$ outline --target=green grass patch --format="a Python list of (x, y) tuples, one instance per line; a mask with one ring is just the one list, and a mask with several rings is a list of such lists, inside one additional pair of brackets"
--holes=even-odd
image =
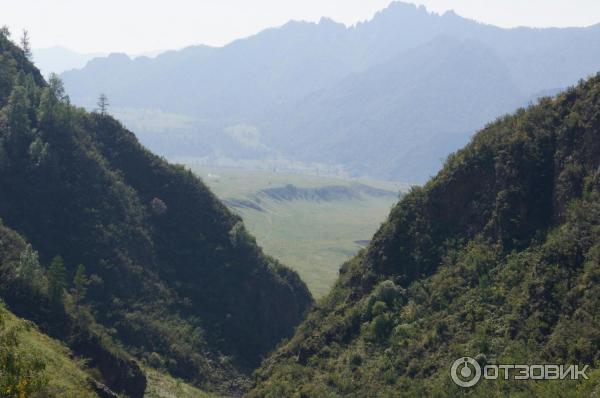
[(86, 372), (85, 364), (80, 360), (74, 357), (68, 348), (61, 343), (40, 332), (34, 324), (19, 318), (5, 309), (0, 308), (4, 318), (6, 329), (18, 328), (21, 345), (29, 352), (41, 359), (45, 364), (44, 376), (48, 379), (48, 384), (44, 390), (44, 396), (66, 398), (79, 398), (98, 397), (92, 390), (88, 382), (89, 376)]
[[(275, 257), (298, 272), (315, 297), (322, 297), (327, 293), (337, 277), (340, 265), (352, 257), (369, 240), (389, 214), (390, 209), (398, 200), (398, 192), (406, 190), (406, 185), (398, 183), (368, 180), (353, 180), (309, 175), (233, 169), (194, 167), (193, 169), (221, 199), (228, 201), (233, 199), (251, 201), (260, 206), (261, 210), (229, 206), (242, 216), (249, 230), (266, 253)], [(302, 200), (279, 201), (256, 193), (265, 189), (283, 187), (289, 184), (299, 188), (350, 187), (358, 183), (389, 191), (394, 194), (386, 196), (373, 196), (364, 194), (357, 198), (328, 201)]]
[(200, 390), (192, 386), (159, 371), (149, 368), (145, 368), (144, 371), (147, 377), (148, 383), (145, 395), (145, 398), (216, 398), (217, 396)]

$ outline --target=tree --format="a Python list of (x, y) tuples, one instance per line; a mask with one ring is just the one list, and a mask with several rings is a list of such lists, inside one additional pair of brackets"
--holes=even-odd
[(69, 103), (69, 97), (65, 93), (64, 84), (57, 74), (51, 73), (48, 80), (48, 86), (43, 89), (41, 94), (40, 103), (37, 116), (40, 123), (40, 125), (50, 126), (63, 115), (67, 114), (69, 111), (69, 107), (61, 106), (61, 104), (68, 105)]
[(20, 40), (21, 48), (24, 54), (27, 59), (31, 59), (32, 55), (32, 53), (30, 43), (30, 38), (27, 30), (23, 30), (23, 34)]
[(103, 93), (101, 93), (98, 100), (97, 104), (98, 106), (98, 111), (99, 109), (101, 115), (105, 115), (107, 111), (109, 104), (107, 96)]
[(7, 39), (10, 38), (11, 32), (10, 34), (10, 30), (7, 25), (3, 25), (0, 29), (0, 35), (5, 36), (3, 37)]
[(61, 301), (66, 287), (66, 271), (64, 261), (61, 256), (56, 256), (52, 261), (49, 267), (48, 272), (48, 283), (49, 295), (53, 302), (57, 303)]
[(21, 254), (19, 262), (19, 276), (23, 278), (28, 284), (37, 288), (41, 288), (43, 284), (43, 273), (39, 263), (38, 253), (34, 250), (29, 243)]
[(28, 151), (29, 157), (33, 166), (37, 167), (45, 163), (45, 162), (49, 157), (49, 144), (44, 142), (40, 137), (36, 137), (32, 142), (29, 147)]
[(82, 263), (78, 267), (73, 281), (74, 287), (72, 291), (75, 303), (80, 303), (85, 297), (87, 290), (87, 286), (88, 280), (87, 280), (85, 267)]
[(29, 111), (30, 106), (25, 88), (17, 84), (13, 89), (9, 98), (8, 103), (4, 110), (6, 113), (9, 128), (14, 133), (28, 132), (30, 128)]
[(167, 207), (165, 203), (159, 198), (156, 197), (152, 199), (151, 204), (151, 208), (154, 213), (158, 215), (161, 215), (167, 212)]
[(6, 150), (10, 153), (9, 157), (15, 159), (21, 159), (29, 147), (32, 138), (31, 127), (29, 116), (30, 105), (25, 88), (17, 84), (13, 89), (8, 100), (8, 103), (2, 110), (3, 115), (6, 119), (6, 123), (9, 128), (9, 134), (5, 137), (7, 144)]
[(64, 83), (56, 73), (52, 72), (49, 76), (48, 83), (48, 87), (50, 88), (50, 92), (53, 96), (58, 102), (68, 102), (68, 96), (65, 94)]

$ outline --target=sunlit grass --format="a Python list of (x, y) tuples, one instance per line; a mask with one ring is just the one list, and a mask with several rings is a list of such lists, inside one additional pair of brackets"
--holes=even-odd
[(153, 369), (147, 368), (144, 371), (147, 377), (148, 383), (145, 395), (145, 398), (215, 398), (218, 396), (204, 392), (170, 376)]
[(0, 309), (4, 313), (7, 328), (20, 327), (19, 335), (22, 347), (34, 354), (46, 364), (44, 373), (49, 382), (44, 396), (66, 398), (77, 398), (98, 397), (92, 391), (88, 380), (89, 376), (86, 372), (84, 363), (73, 356), (69, 349), (59, 342), (42, 333), (31, 323), (16, 317), (10, 312)]
[[(341, 200), (329, 202), (300, 200), (290, 201), (277, 201), (270, 199), (261, 198), (262, 212), (252, 209), (233, 209), (242, 216), (248, 228), (266, 252), (297, 271), (306, 283), (315, 297), (321, 297), (327, 293), (337, 277), (340, 265), (352, 257), (362, 247), (355, 241), (368, 241), (386, 218), (391, 208), (397, 200), (397, 196), (375, 197), (366, 196), (361, 200)], [(250, 171), (235, 169), (193, 168), (221, 199), (246, 199), (261, 189), (279, 187), (289, 184), (304, 188), (314, 188), (335, 185), (348, 185), (357, 182), (335, 178), (263, 171)], [(360, 182), (371, 186), (396, 192), (407, 188), (402, 184), (377, 181), (362, 180)]]

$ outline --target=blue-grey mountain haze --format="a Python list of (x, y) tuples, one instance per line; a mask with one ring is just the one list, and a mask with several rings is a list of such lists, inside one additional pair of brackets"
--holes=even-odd
[(293, 168), (421, 183), (436, 171), (449, 153), (465, 144), (473, 133), (487, 122), (537, 98), (573, 84), (600, 69), (600, 24), (584, 28), (506, 29), (479, 23), (450, 12), (440, 15), (410, 4), (395, 2), (368, 21), (349, 27), (325, 18), (318, 23), (292, 22), (231, 43), (223, 47), (196, 46), (164, 53), (153, 59), (144, 57), (132, 59), (122, 53), (94, 59), (83, 69), (62, 74), (68, 93), (76, 104), (92, 108), (99, 93), (104, 92), (109, 96), (114, 112), (153, 150), (171, 158), (193, 160), (207, 164)]

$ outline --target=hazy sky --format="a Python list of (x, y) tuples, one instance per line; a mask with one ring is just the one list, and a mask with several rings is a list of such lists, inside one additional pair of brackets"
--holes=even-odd
[[(131, 54), (154, 50), (177, 48), (193, 44), (223, 45), (237, 38), (248, 36), (268, 27), (279, 26), (291, 19), (317, 21), (324, 15), (349, 25), (372, 17), (375, 12), (387, 6), (391, 0), (95, 0), (0, 0), (0, 25), (8, 25), (17, 37), (24, 27), (29, 29), (34, 49), (60, 45), (81, 52), (126, 52)], [(600, 22), (600, 0), (421, 0), (408, 2), (425, 5), (429, 10), (441, 13), (451, 8), (460, 15), (480, 21), (505, 27), (524, 26), (584, 26)]]

